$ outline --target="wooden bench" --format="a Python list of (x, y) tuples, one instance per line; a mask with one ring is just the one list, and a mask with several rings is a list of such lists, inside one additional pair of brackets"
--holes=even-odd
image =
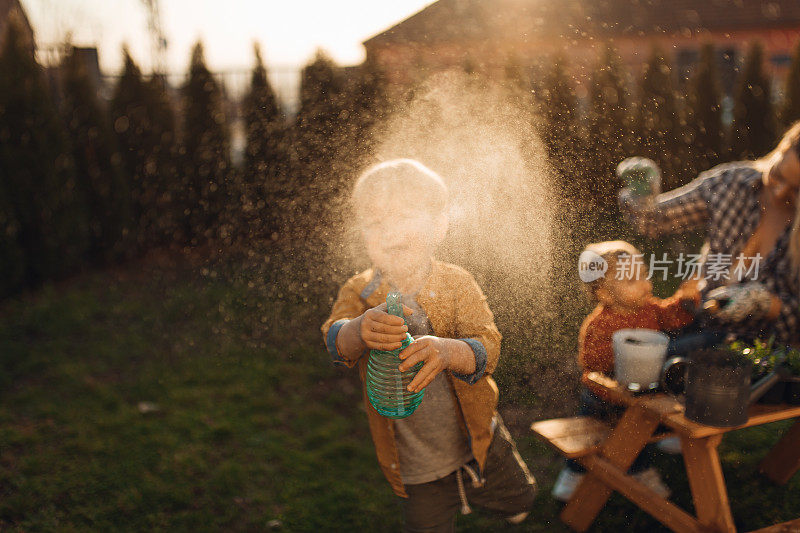
[(800, 519), (790, 521), (778, 524), (761, 529), (751, 532), (752, 533), (796, 533), (800, 532)]
[(597, 419), (587, 416), (576, 416), (576, 417), (553, 419), (534, 422), (531, 426), (532, 431), (543, 439), (568, 459), (574, 459), (582, 457), (597, 450), (599, 446), (611, 432), (611, 426)]
[[(681, 403), (665, 394), (635, 396), (623, 390), (619, 384), (605, 376), (588, 374), (588, 379), (628, 408), (599, 446), (587, 446), (588, 453), (575, 459), (587, 468), (587, 473), (560, 514), (562, 521), (576, 531), (587, 531), (613, 492), (617, 492), (674, 531), (698, 533), (705, 531), (735, 532), (736, 528), (719, 457), (718, 447), (725, 433), (739, 429), (795, 418), (795, 423), (765, 457), (760, 466), (769, 477), (780, 483), (787, 481), (800, 467), (800, 406), (776, 405), (753, 405), (748, 412), (748, 421), (743, 426), (720, 428), (699, 424), (686, 418)], [(690, 514), (629, 476), (626, 472), (637, 456), (654, 436), (660, 424), (680, 435), (684, 463), (696, 515)], [(796, 520), (763, 529), (757, 533), (800, 532), (800, 523)], [(553, 437), (553, 447), (560, 443), (558, 432), (544, 425), (545, 437)], [(772, 476), (778, 469), (781, 476)], [(560, 430), (562, 437), (569, 432)]]
[[(602, 443), (612, 431), (612, 425), (590, 416), (576, 416), (572, 417), (545, 420), (534, 422), (531, 426), (531, 430), (568, 459), (577, 459), (597, 451)], [(650, 438), (648, 442), (655, 442), (675, 435), (671, 433), (657, 433)]]

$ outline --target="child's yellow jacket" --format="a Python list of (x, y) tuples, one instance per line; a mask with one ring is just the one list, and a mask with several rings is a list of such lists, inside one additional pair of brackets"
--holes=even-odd
[[(476, 372), (468, 376), (459, 375), (447, 371), (447, 377), (453, 387), (457, 402), (454, 407), (460, 414), (461, 424), (479, 466), (483, 470), (493, 430), (492, 421), (498, 401), (498, 389), (491, 376), (499, 359), (501, 337), (482, 291), (471, 275), (465, 270), (455, 265), (433, 261), (431, 274), (415, 299), (427, 315), (435, 336), (461, 339), (469, 344), (476, 356)], [(369, 402), (364, 384), (368, 351), (353, 360), (344, 359), (336, 348), (335, 340), (339, 330), (346, 321), (360, 316), (363, 312), (384, 302), (391, 287), (372, 268), (349, 279), (340, 290), (329, 317), (321, 329), (334, 362), (351, 367), (357, 365), (362, 382), (363, 396), (371, 432), (380, 466), (394, 491), (399, 496), (406, 497), (398, 465), (398, 453), (395, 442), (393, 420), (380, 415)]]

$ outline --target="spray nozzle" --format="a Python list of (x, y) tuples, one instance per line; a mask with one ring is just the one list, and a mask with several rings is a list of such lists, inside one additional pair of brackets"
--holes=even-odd
[(661, 172), (657, 164), (653, 160), (646, 158), (637, 156), (625, 159), (617, 165), (616, 173), (635, 194), (642, 195), (656, 194), (660, 192), (660, 188)]
[(403, 311), (402, 300), (402, 295), (398, 292), (394, 291), (388, 293), (386, 298), (387, 308), (387, 313), (391, 315), (398, 316), (405, 320)]

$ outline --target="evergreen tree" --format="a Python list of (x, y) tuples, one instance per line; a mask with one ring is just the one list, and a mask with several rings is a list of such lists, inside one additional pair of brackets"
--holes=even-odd
[(325, 214), (325, 209), (336, 191), (333, 174), (331, 167), (341, 145), (340, 115), (344, 110), (343, 101), (344, 81), (341, 71), (324, 52), (318, 51), (314, 61), (302, 69), (300, 91), (300, 107), (293, 126), (295, 154), (295, 167), (292, 171), (293, 183), (289, 184), (291, 203), (289, 207), (295, 228), (302, 234), (307, 234), (312, 227), (319, 227), (319, 222)]
[(124, 71), (114, 91), (111, 103), (111, 114), (132, 198), (132, 214), (135, 224), (134, 235), (141, 250), (173, 240), (180, 231), (185, 204), (180, 204), (183, 191), (177, 181), (175, 119), (170, 102), (166, 80), (156, 74), (147, 82), (126, 49), (124, 49)]
[(777, 137), (775, 114), (771, 100), (771, 83), (763, 69), (763, 47), (758, 43), (753, 43), (748, 53), (742, 70), (739, 76), (734, 105), (734, 117), (732, 127), (732, 136), (730, 144), (733, 158), (748, 159), (764, 155), (774, 147)]
[(616, 198), (621, 185), (616, 177), (615, 170), (618, 163), (628, 155), (632, 145), (630, 112), (628, 106), (630, 96), (620, 58), (612, 46), (607, 46), (597, 67), (592, 75), (589, 88), (589, 107), (587, 115), (587, 163), (585, 169), (586, 174), (589, 178), (578, 191), (585, 197), (592, 198), (599, 211), (608, 216), (613, 215), (616, 211)]
[(695, 175), (699, 172), (706, 170), (721, 162), (723, 155), (724, 132), (722, 123), (721, 102), (721, 92), (716, 64), (716, 54), (713, 44), (707, 44), (702, 47), (700, 60), (693, 73), (689, 86), (689, 92), (687, 98), (687, 123), (692, 143), (693, 162), (693, 168), (688, 169), (690, 174)]
[(284, 118), (279, 107), (277, 99), (267, 78), (267, 72), (263, 64), (259, 46), (255, 45), (256, 64), (252, 72), (250, 90), (243, 101), (243, 113), (245, 125), (246, 142), (243, 210), (249, 222), (251, 231), (266, 236), (279, 232), (281, 221), (281, 182), (283, 174), (287, 169), (287, 153)]
[[(340, 112), (340, 124), (343, 129), (342, 146), (336, 159), (345, 165), (358, 166), (371, 156), (375, 142), (375, 128), (391, 113), (392, 105), (387, 95), (387, 88), (384, 73), (375, 62), (368, 61), (355, 72), (343, 95), (344, 101), (342, 105), (344, 113)], [(344, 114), (347, 119), (341, 120)]]
[(662, 171), (662, 186), (664, 190), (671, 190), (683, 184), (682, 167), (686, 157), (686, 144), (684, 143), (681, 120), (673, 81), (672, 70), (664, 54), (655, 47), (649, 61), (645, 66), (640, 85), (640, 99), (637, 116), (636, 131), (638, 138), (638, 149), (640, 154), (651, 158), (658, 163)]
[[(374, 62), (368, 61), (358, 68), (350, 69), (331, 102), (330, 128), (332, 141), (328, 158), (316, 162), (318, 175), (312, 182), (314, 205), (308, 205), (309, 212), (318, 212), (306, 227), (307, 233), (314, 243), (313, 249), (320, 253), (331, 252), (332, 262), (341, 258), (341, 229), (348, 227), (349, 207), (342, 205), (347, 201), (355, 177), (375, 160), (375, 150), (378, 140), (385, 138), (383, 135), (386, 117), (392, 112), (392, 105), (386, 92), (384, 73)], [(325, 198), (321, 202), (316, 198)]]
[(126, 48), (123, 48), (124, 62), (124, 70), (114, 90), (110, 107), (111, 119), (116, 136), (126, 177), (131, 196), (132, 217), (135, 227), (133, 232), (139, 249), (145, 249), (150, 245), (149, 212), (151, 208), (147, 201), (152, 195), (151, 190), (152, 186), (145, 178), (146, 159), (150, 148), (146, 141), (150, 128), (149, 116), (145, 104), (147, 91), (140, 70)]
[[(52, 100), (48, 86), (29, 46), (23, 40), (20, 20), (12, 15), (0, 56), (0, 195), (0, 212), (11, 211), (0, 215), (0, 222), (6, 226), (4, 240), (14, 238), (16, 244), (7, 245), (16, 256), (24, 255), (24, 282), (29, 286), (74, 271), (82, 261), (87, 245), (87, 227), (85, 205), (77, 190), (68, 140)], [(19, 274), (19, 266), (3, 265), (12, 278)]]
[(543, 87), (539, 94), (538, 102), (542, 117), (540, 132), (542, 139), (547, 147), (550, 160), (554, 168), (561, 178), (560, 189), (570, 198), (576, 198), (576, 184), (572, 181), (579, 166), (578, 161), (580, 154), (580, 136), (578, 124), (577, 103), (572, 81), (567, 73), (564, 60), (556, 57), (543, 82)]
[(343, 76), (339, 67), (322, 51), (318, 51), (313, 62), (303, 68), (301, 75), (300, 96), (300, 106), (296, 120), (296, 126), (301, 132), (302, 147), (299, 154), (301, 161), (310, 164), (326, 164), (336, 152), (335, 136), (339, 114), (342, 109), (342, 98), (345, 85)]
[(25, 281), (26, 267), (24, 251), (19, 242), (20, 227), (9, 194), (0, 183), (0, 299), (17, 292), (23, 285)]
[(149, 230), (146, 234), (146, 242), (154, 246), (179, 240), (183, 218), (181, 198), (182, 194), (176, 161), (177, 150), (176, 121), (169, 92), (167, 80), (161, 75), (153, 74), (144, 86), (144, 106), (148, 127), (145, 133), (144, 143), (145, 148), (142, 173), (144, 184), (141, 206), (143, 210), (143, 219), (141, 226)]
[(787, 78), (785, 88), (783, 105), (781, 109), (781, 117), (782, 125), (788, 128), (791, 124), (800, 119), (800, 39), (798, 39)]
[(119, 259), (129, 252), (129, 236), (131, 228), (130, 195), (126, 181), (123, 176), (119, 158), (106, 111), (97, 99), (97, 89), (92, 82), (85, 65), (73, 50), (72, 54), (66, 57), (62, 66), (62, 112), (72, 144), (77, 189), (87, 202), (89, 225), (89, 253), (91, 258), (102, 262)]
[(230, 222), (226, 216), (228, 211), (235, 211), (236, 192), (231, 182), (230, 137), (224, 105), (224, 97), (222, 89), (206, 66), (202, 44), (197, 42), (192, 53), (189, 78), (182, 89), (184, 112), (182, 155), (184, 183), (188, 204), (185, 208), (189, 215), (185, 221), (185, 233), (193, 245), (215, 237), (227, 238), (231, 231)]

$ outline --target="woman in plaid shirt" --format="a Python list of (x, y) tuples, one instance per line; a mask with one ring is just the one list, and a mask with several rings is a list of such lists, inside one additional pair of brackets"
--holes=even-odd
[(706, 236), (699, 270), (707, 282), (702, 295), (709, 299), (728, 300), (728, 304), (712, 318), (700, 319), (700, 329), (717, 328), (744, 338), (775, 336), (778, 343), (800, 344), (800, 200), (800, 122), (796, 122), (784, 135), (777, 147), (769, 154), (758, 160), (723, 164), (703, 173), (689, 184), (653, 198), (636, 196), (629, 187), (620, 192), (620, 203), (634, 227), (641, 234), (653, 238), (669, 234), (703, 230)]

